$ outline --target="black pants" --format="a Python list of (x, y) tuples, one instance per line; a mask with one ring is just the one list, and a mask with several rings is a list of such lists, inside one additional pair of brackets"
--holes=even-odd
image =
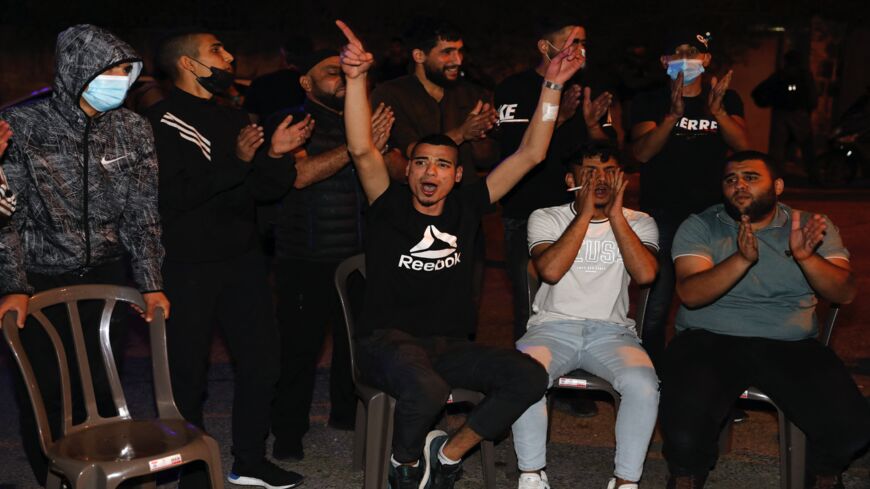
[(658, 268), (658, 275), (650, 290), (642, 333), (642, 342), (645, 349), (656, 367), (660, 364), (665, 347), (668, 322), (674, 294), (675, 280), (674, 264), (671, 257), (671, 250), (674, 236), (685, 216), (677, 215), (663, 211), (651, 210), (650, 214), (656, 221), (659, 232), (659, 250), (657, 254)]
[(486, 346), (460, 339), (440, 337), (418, 338), (398, 330), (376, 330), (372, 335), (359, 341), (359, 366), (365, 382), (386, 392), (397, 399), (393, 443), (393, 455), (397, 461), (404, 463), (419, 461), (427, 432), (438, 419), (452, 388), (462, 388), (484, 392), (486, 399), (472, 411), (467, 420), (468, 427), (485, 439), (492, 440), (506, 432), (517, 418), (531, 405), (541, 399), (547, 389), (548, 377), (544, 368), (532, 358), (517, 351)]
[[(185, 419), (203, 428), (203, 404), (206, 393), (210, 346), (212, 342), (214, 325), (218, 324), (223, 330), (235, 367), (232, 419), (232, 452), (238, 464), (257, 463), (265, 457), (265, 440), (269, 432), (270, 407), (275, 391), (279, 366), (279, 345), (270, 290), (263, 257), (257, 249), (223, 262), (191, 264), (167, 261), (163, 268), (165, 291), (172, 305), (171, 316), (167, 324), (167, 334), (171, 381), (176, 404)], [(198, 485), (201, 475), (195, 478), (187, 471), (183, 484)]]
[[(53, 438), (59, 437), (62, 433), (62, 406), (58, 367), (52, 344), (39, 322), (30, 316), (19, 335), (29, 358), (40, 388)], [(79, 311), (98, 409), (102, 416), (117, 415), (101, 355), (99, 340), (99, 326), (103, 305), (102, 301), (84, 301), (79, 304)], [(30, 400), (20, 373), (17, 369), (12, 376), (19, 413), (19, 421), (23, 448), (35, 476), (40, 485), (45, 485), (48, 467), (48, 461), (41, 449), (36, 422)], [(27, 274), (29, 283), (38, 292), (64, 286), (87, 284), (127, 285), (126, 262), (122, 260), (94, 268), (82, 275), (75, 273), (56, 275)], [(73, 416), (74, 424), (83, 421), (85, 414), (78, 371), (75, 361), (74, 347), (65, 306), (61, 305), (42, 310), (61, 336), (68, 359), (72, 386)], [(118, 304), (112, 317), (111, 341), (117, 365), (120, 371), (126, 328), (125, 317), (129, 310)]]
[(725, 336), (701, 330), (681, 332), (667, 348), (660, 373), (662, 381), (660, 417), (664, 440), (663, 452), (673, 475), (703, 475), (712, 468), (717, 458), (717, 441), (725, 417), (740, 394), (749, 386), (756, 387), (769, 396), (793, 423), (806, 434), (808, 442), (808, 469), (811, 474), (828, 475), (839, 474), (859, 451), (870, 442), (870, 407), (857, 388), (845, 367), (833, 351), (813, 339), (792, 342), (759, 338)]
[(272, 431), (278, 439), (300, 440), (309, 428), (309, 412), (311, 407), (317, 362), (324, 340), (327, 324), (332, 326), (333, 347), (330, 377), (331, 420), (352, 425), (355, 419), (356, 398), (351, 374), (349, 344), (337, 292), (334, 283), (334, 274), (337, 263), (296, 260), (283, 260), (278, 262), (276, 269), (278, 308), (278, 321), (281, 340), (281, 373), (276, 396), (272, 411)]
[(530, 315), (528, 300), (527, 268), (529, 261), (529, 255), (527, 231), (527, 219), (503, 218), (506, 262), (506, 267), (511, 286), (513, 301), (513, 313), (514, 319), (513, 338), (515, 342), (524, 335), (527, 329), (527, 322)]

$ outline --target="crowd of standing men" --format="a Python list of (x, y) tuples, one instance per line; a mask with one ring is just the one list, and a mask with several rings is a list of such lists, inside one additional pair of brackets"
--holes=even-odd
[[(134, 284), (144, 295), (146, 321), (161, 307), (166, 315), (172, 389), (182, 416), (201, 428), (213, 326), (222, 327), (235, 367), (230, 483), (275, 488), (296, 487), (304, 478), (271, 462), (264, 447), (270, 433), (275, 436), (271, 459), (302, 460), (318, 356), (329, 325), (333, 333), (329, 426), (352, 430), (356, 406), (349, 358), (354, 344), (361, 378), (397, 399), (390, 488), (452, 489), (464, 455), (481, 441), (498, 439), (511, 429), (520, 469), (519, 489), (546, 489), (547, 389), (563, 374), (581, 367), (609, 381), (623, 399), (617, 414), (614, 471), (605, 478), (608, 489), (637, 489), (656, 420), (661, 422), (672, 488), (701, 488), (716, 459), (717, 432), (735, 399), (749, 385), (760, 387), (807, 435), (811, 448), (808, 475), (815, 488), (842, 487), (839, 474), (870, 441), (870, 410), (841, 361), (815, 339), (817, 299), (846, 304), (857, 295), (848, 253), (834, 225), (824, 216), (792, 209), (778, 201), (784, 186), (777, 160), (749, 148), (741, 99), (729, 86), (733, 73), (707, 79), (712, 35), (695, 29), (670, 30), (660, 52), (664, 88), (635, 95), (629, 114), (632, 155), (641, 165), (641, 210), (625, 209), (618, 103), (611, 93), (585, 82), (587, 29), (566, 16), (538, 22), (535, 67), (506, 78), (492, 95), (463, 76), (463, 35), (442, 19), (418, 19), (406, 35), (409, 72), (373, 87), (374, 57), (345, 23), (340, 22), (346, 45), (317, 50), (302, 41), (287, 47), (289, 68), (254, 82), (247, 98), (256, 116), (215, 102), (233, 86), (233, 57), (216, 35), (200, 30), (174, 33), (163, 39), (155, 60), (172, 85), (138, 114), (121, 107), (144, 64), (134, 49), (108, 31), (88, 24), (71, 27), (58, 35), (53, 96), (0, 112), (0, 307), (0, 313), (17, 312), (55, 437), (60, 434), (61, 402), (50, 342), (26, 311), (30, 294), (62, 286), (91, 283)], [(501, 202), (508, 271), (514, 293), (514, 350), (489, 347), (473, 342), (483, 275), (482, 215)], [(355, 337), (347, 339), (332, 277), (339, 262), (365, 251), (367, 284), (354, 300), (362, 309)], [(487, 395), (454, 434), (432, 430), (453, 387), (473, 389)], [(23, 445), (38, 482), (45, 484), (47, 468), (26, 391), (20, 378), (16, 385)], [(642, 339), (628, 313), (628, 286), (631, 281), (652, 288)], [(113, 413), (106, 375), (95, 370), (94, 386), (101, 414)], [(208, 487), (208, 472), (195, 466), (181, 474), (181, 487)], [(674, 341), (664, 345), (674, 290), (681, 300)], [(524, 300), (529, 270), (543, 282), (530, 309)], [(85, 328), (94, 362), (100, 362), (96, 328)], [(263, 229), (274, 241), (274, 261), (263, 256)], [(93, 323), (100, 309), (82, 306), (83, 324)], [(276, 305), (268, 278), (274, 272)]]

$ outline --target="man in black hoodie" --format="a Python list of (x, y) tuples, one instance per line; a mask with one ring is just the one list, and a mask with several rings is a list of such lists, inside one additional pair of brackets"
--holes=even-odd
[[(51, 98), (12, 108), (0, 115), (16, 134), (2, 163), (10, 189), (18, 204), (10, 224), (0, 228), (0, 319), (8, 311), (17, 311), (18, 327), (24, 327), (29, 294), (67, 285), (98, 283), (127, 285), (128, 260), (136, 286), (142, 291), (147, 305), (146, 319), (150, 319), (156, 306), (169, 313), (169, 303), (162, 291), (161, 266), (163, 257), (157, 201), (157, 164), (150, 127), (142, 117), (120, 106), (143, 64), (131, 47), (107, 31), (90, 25), (78, 25), (61, 32), (57, 38), (55, 79)], [(53, 346), (34, 319), (20, 332), (37, 377), (54, 437), (60, 435), (61, 401)], [(47, 462), (41, 448), (26, 388), (17, 378), (16, 389), (24, 450), (39, 482), (45, 484)], [(101, 307), (85, 303), (79, 308), (91, 366), (101, 365), (98, 330)], [(116, 415), (105, 371), (92, 367), (93, 384), (101, 415)], [(64, 311), (45, 311), (57, 327), (66, 323)], [(74, 421), (83, 418), (81, 403), (74, 398)], [(59, 333), (70, 346), (69, 328), (59, 327)], [(121, 328), (113, 326), (113, 341), (124, 336)]]
[[(283, 488), (294, 487), (303, 481), (300, 475), (275, 466), (265, 458), (265, 440), (269, 431), (269, 414), (279, 372), (279, 343), (265, 264), (256, 234), (255, 201), (278, 199), (292, 186), (297, 174), (289, 153), (308, 139), (313, 125), (309, 117), (291, 127), (292, 116), (284, 119), (266, 145), (261, 126), (250, 125), (246, 113), (216, 104), (212, 98), (232, 84), (232, 57), (213, 34), (198, 32), (174, 35), (163, 42), (158, 61), (173, 80), (174, 89), (147, 113), (154, 130), (160, 165), (160, 211), (164, 224), (164, 244), (168, 253), (164, 270), (167, 294), (178, 306), (168, 327), (168, 344), (173, 393), (182, 416), (200, 427), (204, 426), (202, 411), (213, 326), (216, 321), (223, 329), (236, 367), (232, 428), (232, 451), (235, 459), (229, 481), (236, 484)], [(182, 478), (182, 487), (207, 486), (207, 474), (202, 468), (188, 470)]]

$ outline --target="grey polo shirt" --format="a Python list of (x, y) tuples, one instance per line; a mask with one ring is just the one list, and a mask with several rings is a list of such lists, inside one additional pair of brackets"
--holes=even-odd
[[(792, 209), (779, 202), (772, 224), (756, 232), (759, 246), (759, 259), (739, 282), (723, 296), (709, 305), (693, 309), (681, 305), (676, 320), (676, 330), (701, 329), (724, 335), (767, 338), (793, 341), (814, 337), (817, 333), (815, 310), (817, 298), (797, 263), (788, 252)], [(738, 223), (727, 214), (722, 203), (691, 216), (682, 223), (674, 239), (671, 253), (674, 260), (682, 256), (699, 256), (717, 265), (737, 251)], [(826, 236), (816, 253), (827, 259), (838, 258), (849, 260), (849, 253), (843, 245), (838, 230), (827, 217), (823, 216), (827, 225)], [(800, 211), (802, 225), (813, 215)]]

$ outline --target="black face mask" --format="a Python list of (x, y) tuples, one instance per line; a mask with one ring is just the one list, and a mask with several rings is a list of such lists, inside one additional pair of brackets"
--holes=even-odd
[(225, 92), (231, 87), (234, 82), (234, 74), (228, 71), (206, 65), (198, 60), (190, 58), (210, 70), (211, 74), (209, 77), (204, 77), (198, 76), (196, 79), (201, 86), (213, 94), (217, 94)]

